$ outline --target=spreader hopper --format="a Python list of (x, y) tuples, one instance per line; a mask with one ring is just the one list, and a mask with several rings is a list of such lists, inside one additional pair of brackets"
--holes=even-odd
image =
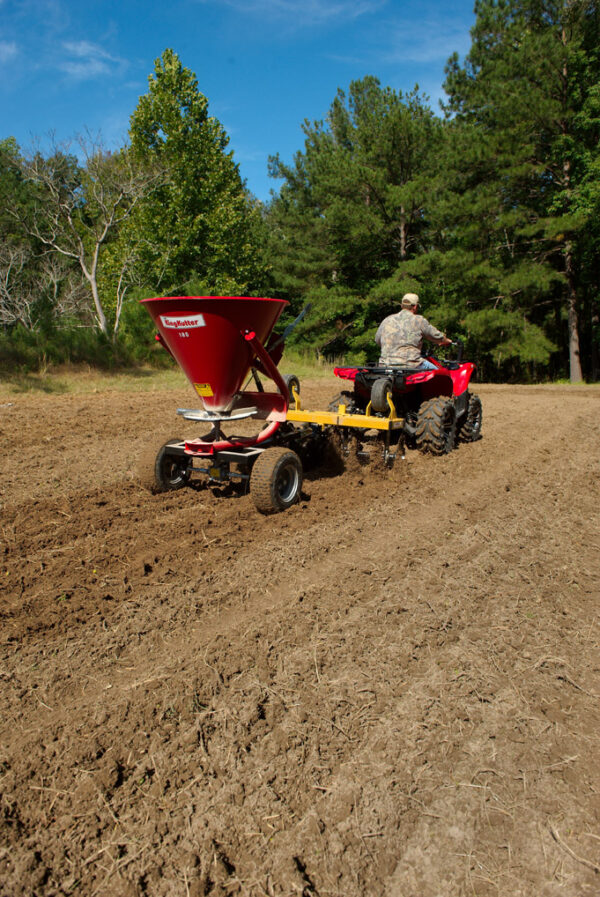
[(245, 297), (168, 297), (142, 300), (159, 331), (159, 338), (179, 364), (201, 398), (207, 411), (217, 413), (231, 410), (256, 356), (270, 367), (273, 361), (272, 357), (263, 358), (264, 348), (281, 313), (288, 302), (280, 299)]

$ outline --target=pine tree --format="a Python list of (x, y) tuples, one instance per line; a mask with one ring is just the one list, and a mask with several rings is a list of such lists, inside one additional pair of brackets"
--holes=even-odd
[[(489, 327), (497, 358), (504, 352), (518, 356), (523, 361), (543, 361), (550, 349), (548, 334), (561, 341), (562, 321), (567, 319), (570, 380), (582, 380), (579, 342), (582, 268), (580, 246), (591, 215), (580, 195), (589, 179), (592, 156), (597, 153), (598, 119), (588, 112), (598, 84), (599, 17), (597, 4), (588, 0), (478, 0), (471, 49), (462, 68), (454, 56), (447, 67), (448, 111), (455, 117), (452, 126), (461, 157), (460, 166), (455, 163), (452, 195), (458, 199), (452, 219), (459, 245), (479, 258), (482, 278), (468, 322), (480, 335)], [(508, 329), (508, 339), (497, 338)], [(477, 224), (469, 226), (469, 214)], [(521, 318), (521, 328), (513, 326)]]
[(375, 350), (372, 338), (379, 318), (394, 297), (372, 294), (373, 287), (394, 272), (399, 264), (419, 251), (425, 226), (423, 209), (427, 191), (428, 161), (439, 138), (441, 125), (416, 90), (405, 96), (389, 88), (382, 88), (377, 78), (370, 76), (351, 83), (348, 96), (339, 89), (325, 122), (304, 123), (305, 151), (297, 153), (292, 166), (285, 165), (277, 156), (271, 162), (272, 175), (285, 179), (279, 198), (274, 201), (268, 214), (275, 286), (280, 289), (296, 286), (311, 298), (316, 308), (303, 332), (313, 338), (320, 334), (321, 345), (338, 352), (348, 345), (361, 355)]

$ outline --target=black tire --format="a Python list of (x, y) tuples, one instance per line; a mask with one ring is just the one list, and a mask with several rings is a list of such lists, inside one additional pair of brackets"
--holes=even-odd
[(337, 412), (339, 404), (345, 404), (347, 413), (355, 413), (358, 409), (353, 393), (346, 391), (342, 391), (331, 400), (328, 406), (329, 411)]
[(477, 395), (469, 394), (467, 410), (464, 416), (463, 421), (458, 434), (459, 441), (465, 443), (475, 442), (481, 438), (482, 416), (482, 404), (480, 399)]
[(286, 374), (282, 376), (288, 391), (289, 401), (294, 402), (293, 392), (293, 388), (295, 388), (297, 393), (300, 394), (300, 383), (299, 379), (296, 375), (292, 374)]
[(163, 444), (158, 451), (154, 463), (153, 480), (150, 486), (153, 492), (160, 493), (178, 490), (187, 485), (190, 479), (190, 458), (169, 451), (169, 447), (174, 443), (178, 443), (182, 441), (179, 436)]
[(456, 437), (456, 413), (454, 405), (451, 399), (439, 396), (422, 403), (419, 409), (415, 435), (416, 446), (421, 452), (442, 455), (448, 453), (454, 448)]
[(300, 495), (303, 478), (302, 464), (298, 455), (293, 451), (284, 447), (270, 447), (260, 454), (252, 469), (250, 479), (250, 493), (258, 511), (264, 514), (270, 514), (285, 510), (297, 501)]
[(371, 405), (373, 410), (377, 413), (382, 413), (389, 414), (390, 408), (389, 409), (388, 398), (392, 392), (392, 381), (388, 378), (378, 378), (373, 384), (371, 391)]

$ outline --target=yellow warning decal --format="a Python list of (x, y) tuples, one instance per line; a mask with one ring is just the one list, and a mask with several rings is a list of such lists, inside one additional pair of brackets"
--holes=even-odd
[(194, 386), (198, 394), (202, 397), (212, 397), (214, 394), (210, 384), (206, 383), (194, 383)]

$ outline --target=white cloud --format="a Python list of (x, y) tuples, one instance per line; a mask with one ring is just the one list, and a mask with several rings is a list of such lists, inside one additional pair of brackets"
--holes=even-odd
[(264, 164), (266, 170), (267, 161), (270, 151), (253, 149), (248, 148), (243, 146), (236, 146), (234, 153), (235, 159), (238, 163), (249, 163), (260, 162)]
[(438, 16), (429, 15), (414, 19), (396, 19), (377, 24), (366, 36), (359, 55), (328, 54), (329, 59), (342, 64), (362, 65), (367, 68), (385, 66), (405, 67), (410, 65), (432, 67), (443, 67), (450, 55), (456, 51), (463, 57), (470, 49), (470, 21), (444, 15)]
[(470, 47), (470, 38), (468, 24), (439, 20), (424, 20), (418, 23), (412, 22), (401, 22), (396, 24), (390, 36), (393, 48), (384, 54), (384, 62), (390, 63), (412, 62), (422, 64), (430, 64), (446, 60), (455, 51), (464, 56)]
[(71, 77), (77, 80), (84, 80), (110, 74), (115, 68), (123, 66), (123, 61), (113, 56), (97, 45), (85, 40), (71, 42), (64, 42), (63, 46), (66, 56), (58, 62), (58, 67)]
[(13, 59), (17, 55), (18, 51), (16, 43), (14, 41), (12, 42), (0, 41), (0, 64), (6, 63)]
[[(299, 27), (323, 24), (337, 20), (353, 20), (365, 14), (371, 13), (380, 8), (388, 0), (221, 0), (227, 5), (242, 13), (258, 16), (264, 19), (285, 19), (290, 24)], [(213, 0), (200, 0), (205, 3)]]
[(380, 59), (378, 55), (372, 53), (363, 55), (348, 55), (334, 54), (328, 53), (325, 58), (340, 64), (354, 66), (354, 67), (365, 66), (365, 65), (369, 66)]

